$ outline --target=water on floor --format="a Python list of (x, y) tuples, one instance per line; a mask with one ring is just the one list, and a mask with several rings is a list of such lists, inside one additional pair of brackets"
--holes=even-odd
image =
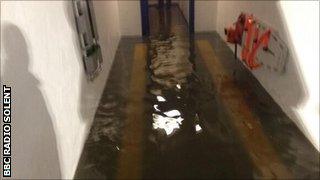
[[(118, 50), (89, 135), (80, 160), (75, 177), (81, 179), (100, 179), (129, 178), (133, 179), (206, 178), (214, 179), (229, 178), (319, 178), (319, 154), (291, 121), (273, 101), (257, 81), (243, 65), (234, 59), (232, 53), (216, 33), (202, 33), (190, 37), (187, 31), (187, 24), (176, 5), (169, 9), (150, 7), (150, 20), (151, 36), (146, 40), (135, 38), (125, 38), (121, 40)], [(254, 87), (250, 93), (236, 82), (249, 82)], [(223, 61), (211, 61), (212, 56)], [(263, 97), (258, 99), (254, 95)]]

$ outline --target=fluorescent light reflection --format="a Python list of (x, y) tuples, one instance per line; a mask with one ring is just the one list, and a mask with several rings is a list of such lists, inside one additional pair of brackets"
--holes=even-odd
[(165, 102), (167, 100), (165, 98), (161, 96), (157, 96), (157, 100), (160, 102)]
[(156, 104), (153, 106), (156, 111), (159, 112), (160, 112), (160, 109), (158, 107), (160, 106)]
[(179, 84), (178, 84), (175, 86), (179, 89), (181, 89), (181, 85)]
[(200, 125), (198, 124), (196, 124), (195, 127), (196, 132), (198, 133), (202, 132), (202, 129)]
[(177, 110), (173, 110), (165, 112), (164, 113), (165, 115), (169, 117), (172, 117), (181, 116), (181, 113)]
[[(175, 118), (171, 117), (167, 117), (157, 114), (153, 114), (153, 128), (156, 129), (161, 129), (165, 130), (166, 134), (169, 135), (173, 133), (175, 129), (179, 129), (181, 124), (184, 119), (181, 117), (180, 116)], [(179, 113), (180, 115), (180, 112)]]

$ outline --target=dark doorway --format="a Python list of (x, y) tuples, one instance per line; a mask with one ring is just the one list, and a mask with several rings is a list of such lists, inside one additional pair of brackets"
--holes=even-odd
[[(148, 0), (140, 0), (141, 19), (142, 31), (142, 36), (149, 36), (150, 34), (149, 14), (149, 5)], [(194, 30), (195, 10), (195, 1), (193, 0), (189, 0), (189, 21), (188, 25), (189, 31), (190, 34), (194, 34)], [(164, 0), (159, 0), (158, 3), (158, 7), (160, 7), (164, 5)], [(172, 5), (171, 0), (167, 0), (166, 6), (170, 6)], [(175, 5), (179, 6), (179, 4), (177, 4)]]
[(142, 31), (142, 36), (148, 36), (149, 34), (149, 21), (148, 4), (148, 0), (140, 0), (141, 17)]
[(193, 0), (189, 0), (189, 32), (190, 34), (194, 34), (194, 26), (195, 12), (194, 13), (195, 9), (195, 1)]

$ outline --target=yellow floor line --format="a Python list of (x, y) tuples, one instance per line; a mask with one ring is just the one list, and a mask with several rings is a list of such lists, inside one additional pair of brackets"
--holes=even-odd
[(127, 116), (124, 127), (122, 137), (122, 144), (119, 158), (118, 163), (118, 171), (116, 175), (116, 179), (141, 179), (141, 175), (142, 155), (142, 145), (143, 127), (145, 122), (143, 122), (144, 110), (144, 104), (143, 99), (145, 94), (146, 88), (146, 73), (145, 66), (146, 68), (147, 49), (145, 44), (140, 43), (135, 45), (134, 53), (134, 57), (132, 66), (131, 79), (129, 88), (129, 97), (127, 107)]
[(217, 88), (218, 95), (232, 122), (232, 125), (244, 146), (250, 157), (254, 166), (260, 174), (258, 175), (264, 178), (283, 178), (287, 179), (291, 178), (291, 174), (281, 161), (269, 140), (264, 133), (258, 118), (254, 114), (246, 102), (242, 93), (235, 85), (232, 76), (227, 73), (226, 70), (216, 56), (210, 43), (206, 40), (198, 40), (196, 43), (200, 53), (200, 55), (211, 75), (214, 83)]

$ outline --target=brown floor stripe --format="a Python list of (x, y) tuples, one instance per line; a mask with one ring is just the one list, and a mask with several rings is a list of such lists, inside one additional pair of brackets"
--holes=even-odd
[(223, 105), (230, 117), (233, 126), (240, 138), (253, 163), (257, 170), (263, 178), (283, 178), (287, 179), (291, 177), (291, 174), (281, 161), (278, 156), (275, 150), (264, 133), (258, 118), (254, 114), (246, 102), (242, 93), (235, 85), (232, 77), (226, 71), (216, 56), (210, 43), (206, 40), (199, 40), (196, 42), (200, 53), (200, 55), (209, 71), (212, 77), (214, 83), (217, 88), (218, 95), (221, 100)]
[(122, 143), (122, 147), (120, 153), (118, 164), (118, 171), (116, 177), (118, 179), (141, 179), (142, 151), (142, 147), (143, 125), (145, 122), (143, 121), (144, 111), (144, 104), (143, 99), (145, 94), (146, 88), (146, 73), (145, 66), (146, 68), (147, 49), (145, 44), (140, 43), (135, 45), (133, 62), (131, 76), (131, 80), (129, 88), (129, 97), (127, 107), (127, 116), (124, 129), (123, 128)]

